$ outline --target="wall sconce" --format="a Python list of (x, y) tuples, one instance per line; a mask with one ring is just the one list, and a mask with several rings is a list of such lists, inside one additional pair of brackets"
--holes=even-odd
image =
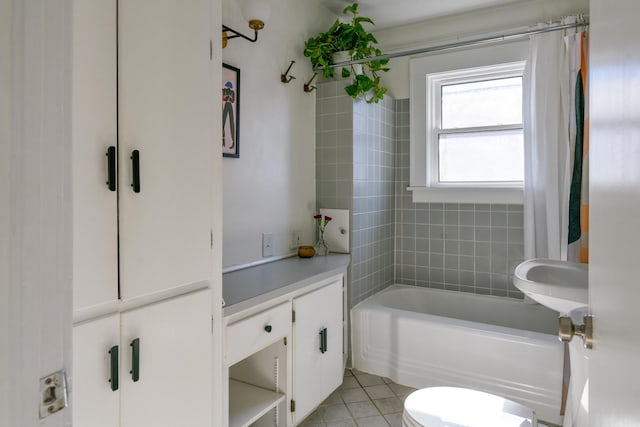
[(254, 32), (254, 37), (251, 38), (225, 25), (222, 25), (222, 47), (224, 48), (228, 45), (228, 40), (240, 37), (252, 42), (256, 42), (258, 38), (258, 31), (264, 28), (265, 21), (269, 19), (270, 13), (270, 7), (266, 0), (242, 0), (242, 13), (244, 18), (248, 21), (248, 25)]

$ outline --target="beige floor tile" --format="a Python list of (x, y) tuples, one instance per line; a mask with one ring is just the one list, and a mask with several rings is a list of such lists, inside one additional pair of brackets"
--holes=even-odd
[(322, 417), (325, 422), (351, 420), (352, 418), (346, 406), (342, 402), (341, 404), (330, 405), (322, 407), (321, 410)]
[(385, 384), (380, 385), (376, 385), (368, 387), (363, 387), (372, 400), (381, 399), (392, 397), (396, 396), (390, 387)]
[(353, 376), (353, 373), (351, 369), (347, 368), (346, 368), (344, 372), (344, 377)]
[(400, 412), (401, 413), (389, 414), (384, 415), (385, 418), (388, 423), (391, 427), (402, 427), (402, 413)]
[(375, 417), (360, 418), (356, 420), (358, 427), (388, 427), (389, 425), (384, 417), (380, 416), (373, 416)]
[(341, 390), (339, 393), (345, 403), (368, 401), (370, 397), (366, 393), (362, 388), (357, 388), (353, 389)]
[(357, 427), (356, 421), (352, 420), (342, 420), (340, 421), (329, 422), (325, 424), (328, 427)]
[(390, 398), (378, 399), (372, 401), (376, 406), (380, 412), (382, 415), (402, 412), (404, 408), (403, 402), (399, 398), (395, 397), (388, 397)]
[(355, 376), (350, 376), (352, 377), (345, 377), (342, 384), (339, 388), (339, 390), (344, 390), (348, 389), (359, 388), (361, 387), (359, 382), (357, 381)]
[(352, 415), (355, 419), (380, 415), (380, 413), (374, 404), (370, 401), (363, 402), (358, 402), (348, 403), (347, 406)]

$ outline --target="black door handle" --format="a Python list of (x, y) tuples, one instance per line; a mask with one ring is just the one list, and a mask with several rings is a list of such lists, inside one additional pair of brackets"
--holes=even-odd
[(140, 155), (139, 150), (133, 150), (132, 154), (130, 158), (132, 161), (132, 183), (131, 185), (135, 193), (139, 193), (141, 191), (140, 174)]
[(116, 345), (109, 350), (110, 360), (110, 379), (109, 379), (111, 390), (114, 391), (118, 390), (119, 386), (119, 364), (118, 366), (119, 360), (119, 347)]
[(110, 191), (116, 192), (117, 188), (117, 168), (116, 146), (109, 146), (106, 153), (107, 159), (107, 173), (108, 175), (106, 183)]
[(130, 372), (133, 382), (138, 382), (140, 375), (140, 340), (141, 339), (137, 338), (132, 341), (130, 345), (132, 349), (132, 369)]

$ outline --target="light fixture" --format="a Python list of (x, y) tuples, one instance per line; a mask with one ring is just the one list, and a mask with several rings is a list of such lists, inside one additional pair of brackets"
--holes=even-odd
[(264, 28), (265, 22), (269, 19), (270, 13), (270, 7), (266, 0), (242, 0), (242, 12), (243, 16), (248, 22), (248, 27), (254, 30), (254, 37), (251, 38), (225, 25), (222, 25), (222, 47), (225, 48), (227, 46), (228, 40), (240, 37), (252, 42), (256, 42), (258, 38), (258, 31)]

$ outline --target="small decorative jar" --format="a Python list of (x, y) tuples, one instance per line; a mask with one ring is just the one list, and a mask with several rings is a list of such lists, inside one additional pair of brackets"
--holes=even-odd
[(316, 252), (313, 246), (300, 246), (298, 249), (298, 256), (301, 258), (310, 258), (314, 256)]

